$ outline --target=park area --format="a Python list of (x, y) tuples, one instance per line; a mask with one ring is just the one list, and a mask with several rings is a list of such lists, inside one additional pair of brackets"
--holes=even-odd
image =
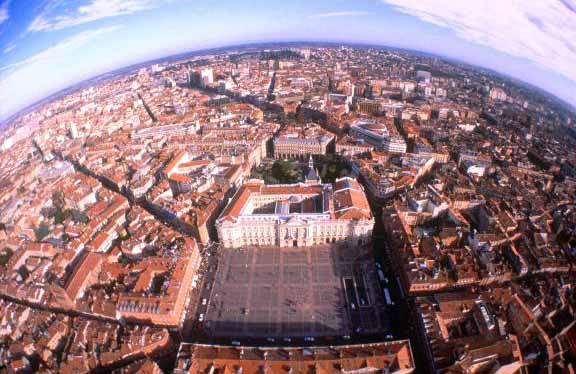
[[(253, 171), (252, 177), (262, 179), (268, 184), (288, 184), (302, 182), (309, 169), (308, 164), (308, 160), (304, 161), (292, 160), (265, 160), (260, 166)], [(314, 156), (314, 166), (318, 171), (323, 183), (332, 183), (338, 178), (346, 176), (351, 176), (351, 172), (347, 164), (335, 155), (328, 155), (324, 156)]]

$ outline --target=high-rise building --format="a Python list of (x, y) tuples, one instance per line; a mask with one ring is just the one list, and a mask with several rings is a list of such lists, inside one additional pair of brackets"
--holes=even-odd
[(490, 94), (489, 95), (492, 100), (506, 101), (507, 97), (507, 96), (504, 90), (500, 88), (496, 87), (495, 87), (490, 90)]
[(208, 68), (202, 69), (200, 73), (202, 86), (206, 86), (210, 85), (214, 82), (214, 78), (213, 69), (209, 67)]
[(72, 139), (74, 139), (78, 138), (78, 131), (75, 123), (71, 123), (70, 126), (70, 135)]

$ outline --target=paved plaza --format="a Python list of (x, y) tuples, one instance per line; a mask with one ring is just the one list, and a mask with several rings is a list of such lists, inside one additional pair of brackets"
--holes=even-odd
[[(345, 244), (336, 244), (303, 248), (254, 247), (243, 249), (220, 249), (218, 271), (212, 289), (204, 325), (207, 332), (214, 337), (291, 337), (314, 336), (340, 336), (360, 331), (377, 331), (381, 326), (381, 309), (382, 301), (379, 289), (371, 286), (376, 283), (373, 265), (365, 248), (349, 247)], [(367, 285), (370, 305), (351, 309), (344, 290), (343, 278), (353, 278)]]

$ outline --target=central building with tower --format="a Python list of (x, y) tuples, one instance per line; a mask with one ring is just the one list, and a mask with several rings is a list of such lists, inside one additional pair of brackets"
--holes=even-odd
[(229, 248), (239, 248), (245, 246), (266, 246), (297, 247), (310, 246), (346, 240), (358, 243), (363, 243), (370, 239), (374, 221), (366, 196), (361, 186), (355, 179), (348, 177), (337, 179), (334, 184), (328, 183), (322, 185), (312, 172), (306, 179), (306, 183), (267, 185), (261, 180), (250, 180), (239, 189), (216, 222), (218, 236), (222, 245)]

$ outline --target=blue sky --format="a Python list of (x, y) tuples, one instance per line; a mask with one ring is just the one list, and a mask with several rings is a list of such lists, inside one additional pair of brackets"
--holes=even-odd
[(576, 0), (468, 0), (464, 1), (442, 0), (318, 0), (262, 1), (220, 0), (0, 0), (0, 119), (6, 118), (18, 110), (50, 94), (86, 78), (130, 64), (176, 53), (211, 47), (251, 42), (300, 40), (356, 42), (386, 45), (424, 51), (455, 58), (513, 76), (538, 86), (576, 105)]

